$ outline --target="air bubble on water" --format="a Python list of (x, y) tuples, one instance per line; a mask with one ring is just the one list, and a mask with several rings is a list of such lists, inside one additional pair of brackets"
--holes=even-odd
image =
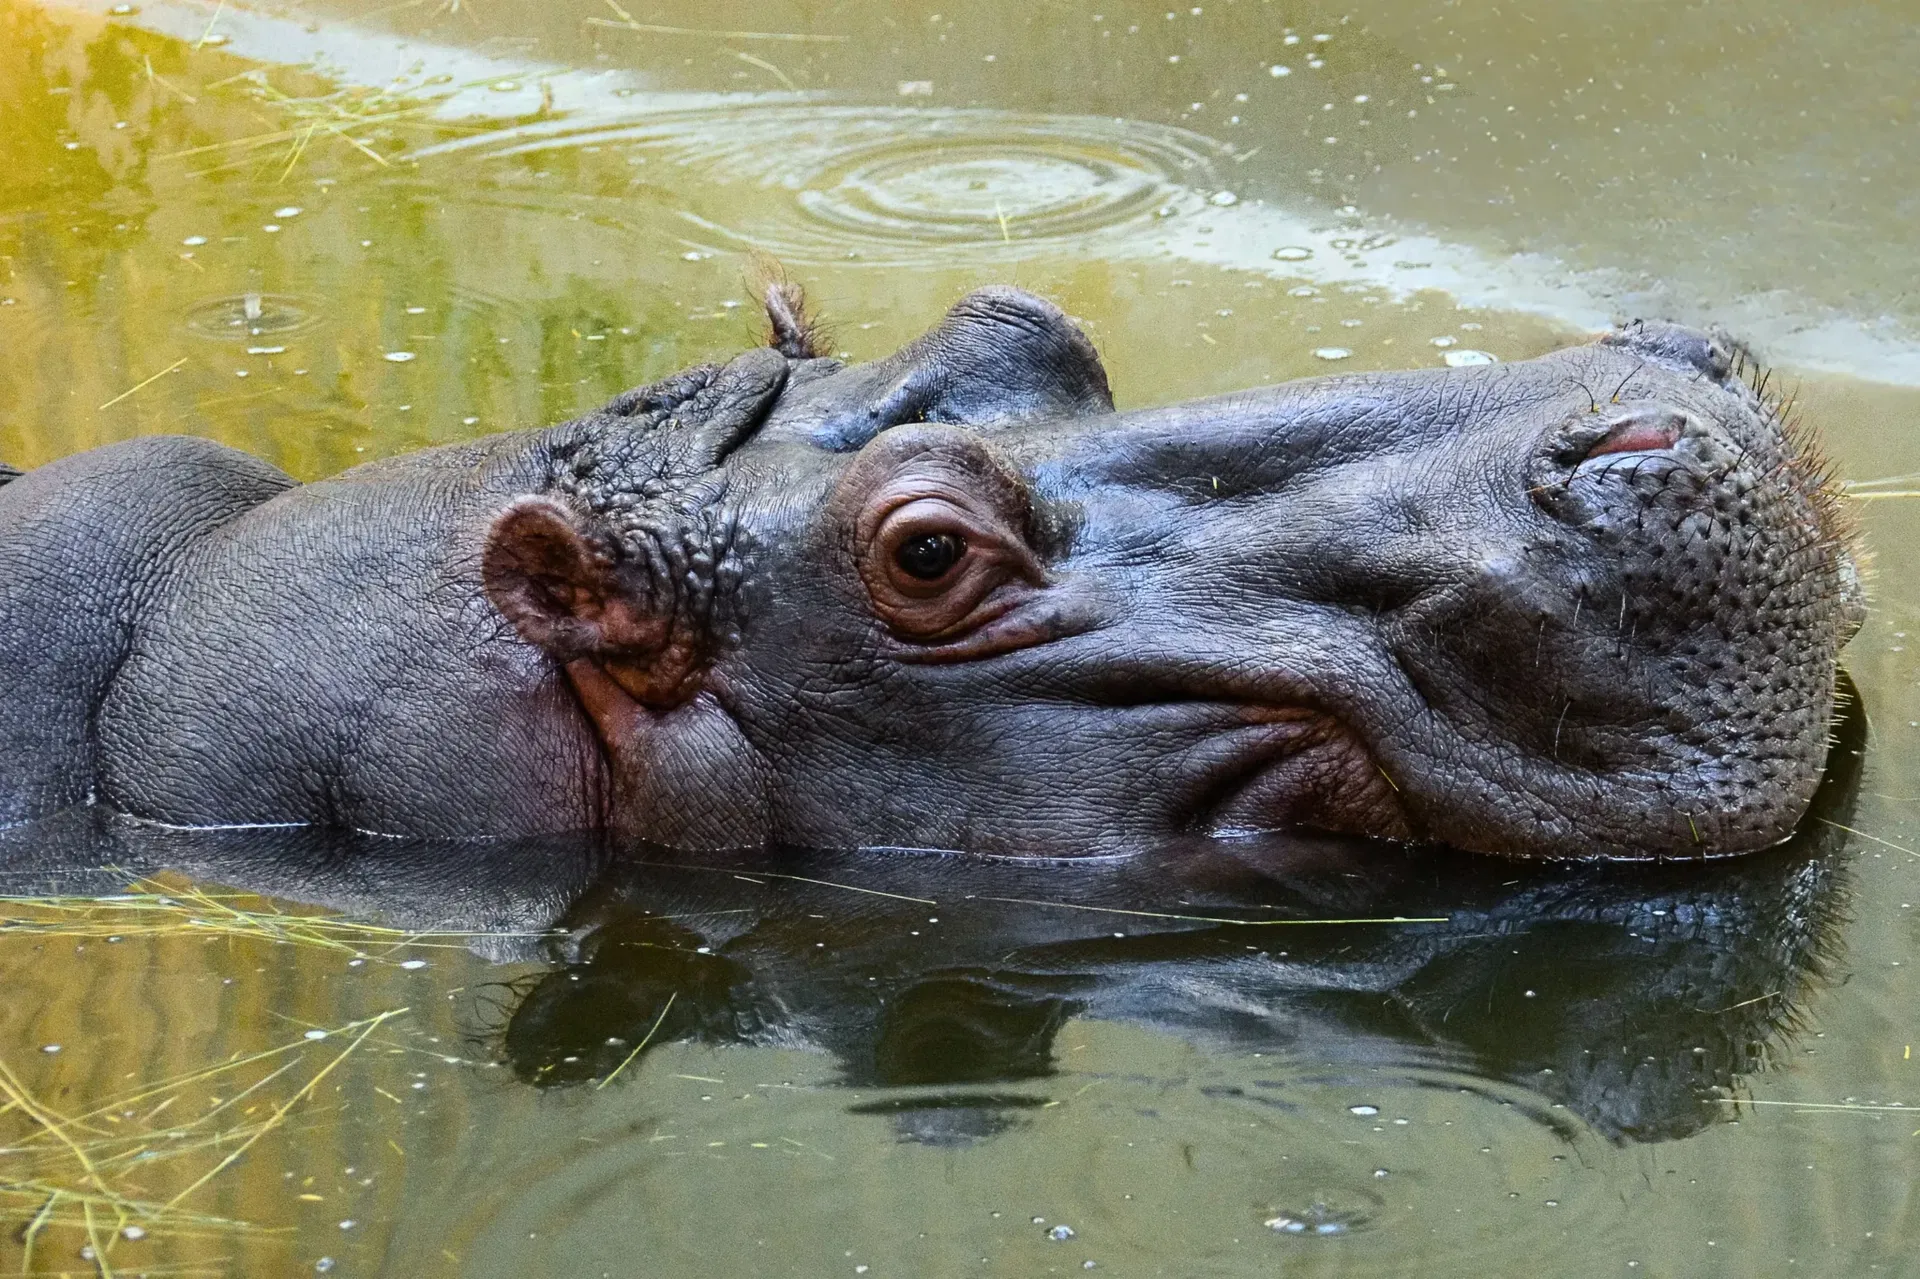
[(1218, 207), (1229, 207), (1238, 203), (1238, 198), (1236, 194), (1230, 191), (1222, 190), (1215, 193), (1209, 197), (1208, 203)]
[(1368, 1117), (1380, 1114), (1379, 1107), (1368, 1104), (1358, 1104), (1348, 1107), (1350, 1113), (1357, 1116)]
[(300, 216), (304, 211), (302, 207), (289, 205), (281, 207), (273, 212), (273, 216), (277, 219), (285, 220)]
[(1354, 318), (1340, 320), (1341, 327), (1356, 328), (1362, 326), (1363, 321)]
[(1438, 348), (1448, 348), (1457, 345), (1457, 339), (1451, 336), (1446, 336), (1442, 335), (1430, 339), (1430, 344)]
[(1373, 1175), (1375, 1179), (1387, 1179), (1390, 1175), (1390, 1170), (1384, 1168), (1374, 1169)]
[(424, 314), (427, 309), (423, 306), (409, 306), (405, 308), (405, 313), (409, 315), (415, 315)]
[(462, 424), (470, 426), (478, 424), (480, 420), (477, 416), (468, 416), (462, 418)]
[(392, 351), (384, 354), (383, 358), (388, 362), (399, 363), (410, 362), (416, 358), (414, 352), (404, 351)]
[(147, 1232), (142, 1226), (130, 1224), (123, 1228), (121, 1232), (124, 1237), (129, 1240), (137, 1241), (145, 1237)]
[(272, 355), (284, 353), (286, 349), (284, 346), (250, 346), (246, 348), (246, 353), (252, 355)]
[(1273, 251), (1271, 257), (1275, 260), (1289, 262), (1297, 262), (1307, 260), (1313, 256), (1311, 249), (1303, 246), (1284, 246)]
[[(1317, 358), (1329, 361), (1335, 361), (1349, 358), (1353, 353), (1350, 349), (1339, 347), (1321, 347), (1313, 350), (1312, 354)], [(1369, 1110), (1365, 1113), (1378, 1113), (1373, 1110)], [(1357, 1109), (1355, 1113), (1360, 1113)]]
[(399, 965), (402, 969), (409, 970), (417, 970), (427, 967), (427, 961), (419, 959), (411, 959), (403, 962)]
[(1291, 74), (1291, 68), (1287, 66), (1279, 64), (1274, 64), (1269, 69), (1269, 74), (1276, 78), (1284, 77)]
[(324, 1256), (316, 1261), (314, 1268), (317, 1273), (328, 1273), (334, 1268), (335, 1262), (331, 1257)]
[(520, 87), (519, 82), (508, 79), (493, 82), (488, 88), (500, 92), (510, 92), (517, 91)]
[(1046, 1232), (1048, 1237), (1055, 1242), (1064, 1242), (1075, 1237), (1076, 1233), (1071, 1226), (1063, 1224), (1056, 1224)]
[(1490, 353), (1473, 349), (1456, 349), (1445, 352), (1443, 361), (1450, 367), (1464, 367), (1486, 365), (1497, 363), (1497, 358)]
[(330, 1032), (324, 1029), (315, 1028), (304, 1032), (304, 1038), (310, 1040), (322, 1040), (327, 1038)]
[(282, 229), (278, 224), (270, 223), (262, 226), (262, 231), (269, 234), (277, 233)]
[(181, 242), (184, 246), (195, 247), (204, 245), (208, 242), (207, 237), (200, 235), (192, 235), (184, 238)]
[(41, 1052), (51, 1055), (59, 1053), (62, 1049), (61, 1044), (48, 1044), (42, 1046)]
[(1309, 285), (1302, 285), (1288, 290), (1288, 296), (1304, 298), (1318, 296), (1319, 289)]
[(344, 1219), (338, 1223), (341, 1230), (351, 1230), (358, 1224), (356, 1220), (352, 1219)]

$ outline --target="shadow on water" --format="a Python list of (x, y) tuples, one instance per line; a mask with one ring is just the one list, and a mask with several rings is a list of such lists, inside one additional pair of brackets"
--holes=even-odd
[(1055, 1073), (1054, 1038), (1071, 1017), (1135, 1023), (1211, 1049), (1272, 1054), (1277, 1078), (1233, 1090), (1251, 1103), (1289, 1109), (1288, 1087), (1382, 1065), (1414, 1085), (1521, 1090), (1515, 1103), (1571, 1138), (1567, 1114), (1616, 1143), (1674, 1141), (1731, 1116), (1745, 1078), (1767, 1069), (1830, 965), (1849, 893), (1845, 842), (1865, 747), (1866, 717), (1850, 698), (1814, 808), (1797, 837), (1766, 853), (1716, 864), (1534, 865), (1328, 838), (1199, 843), (1088, 863), (868, 852), (611, 857), (591, 842), (561, 839), (458, 848), (401, 840), (346, 840), (310, 830), (172, 831), (85, 811), (0, 834), (10, 892), (113, 891), (130, 872), (169, 867), (205, 879), (379, 918), (398, 927), (494, 933), (473, 943), (494, 959), (544, 959), (547, 970), (499, 990), (497, 1023), (483, 1028), (521, 1081), (544, 1089), (638, 1083), (637, 1062), (666, 1043), (759, 1044), (829, 1053), (863, 1113), (887, 1116), (901, 1138), (949, 1146), (1001, 1133), (1048, 1099), (1027, 1087)]

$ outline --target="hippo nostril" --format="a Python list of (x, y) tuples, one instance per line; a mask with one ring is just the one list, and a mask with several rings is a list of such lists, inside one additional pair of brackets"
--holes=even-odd
[(1584, 456), (1588, 459), (1608, 454), (1662, 450), (1673, 447), (1681, 437), (1686, 424), (1685, 414), (1673, 409), (1664, 407), (1635, 408), (1612, 419), (1605, 434), (1588, 449)]

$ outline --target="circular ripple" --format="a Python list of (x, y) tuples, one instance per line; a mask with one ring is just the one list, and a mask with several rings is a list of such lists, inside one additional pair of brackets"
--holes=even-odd
[[(651, 116), (586, 131), (504, 130), (464, 145), (438, 147), (426, 155), (483, 148), (495, 159), (538, 155), (541, 169), (576, 163), (583, 169), (616, 170), (637, 150), (693, 171), (692, 180), (673, 184), (693, 202), (683, 215), (703, 232), (795, 260), (855, 257), (887, 263), (940, 265), (960, 256), (996, 258), (1046, 251), (1093, 236), (1138, 234), (1166, 215), (1207, 211), (1229, 148), (1199, 134), (1165, 126), (1097, 117), (973, 110), (860, 109), (778, 104)], [(515, 172), (502, 168), (499, 181), (518, 182)], [(575, 188), (597, 184), (574, 174)]]
[(197, 335), (213, 338), (249, 339), (290, 334), (312, 327), (320, 317), (300, 299), (284, 295), (250, 293), (214, 299), (197, 305), (187, 313), (186, 327)]
[(894, 242), (986, 245), (1081, 236), (1152, 216), (1155, 209), (1187, 196), (1137, 150), (1093, 146), (1070, 139), (970, 137), (951, 143), (917, 139), (862, 154), (819, 174), (796, 197), (797, 208), (827, 231), (858, 239)]

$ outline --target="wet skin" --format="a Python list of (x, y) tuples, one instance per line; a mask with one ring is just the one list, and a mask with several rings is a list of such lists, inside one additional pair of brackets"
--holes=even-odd
[(773, 346), (630, 393), (575, 423), (422, 452), (300, 487), (259, 461), (202, 440), (153, 438), (73, 456), (0, 488), (0, 821), (89, 801), (179, 825), (301, 823), (460, 839), (590, 829), (676, 847), (907, 846), (1093, 855), (1184, 832), (1220, 836), (1299, 826), (1534, 856), (1702, 857), (1751, 851), (1785, 839), (1806, 809), (1825, 759), (1838, 652), (1862, 615), (1854, 558), (1812, 444), (1740, 375), (1740, 353), (1705, 333), (1643, 324), (1522, 364), (1316, 379), (1162, 408), (1115, 414), (1094, 348), (1053, 306), (1008, 288), (970, 294), (930, 333), (887, 360), (851, 368), (814, 356), (803, 315), (776, 295)]

